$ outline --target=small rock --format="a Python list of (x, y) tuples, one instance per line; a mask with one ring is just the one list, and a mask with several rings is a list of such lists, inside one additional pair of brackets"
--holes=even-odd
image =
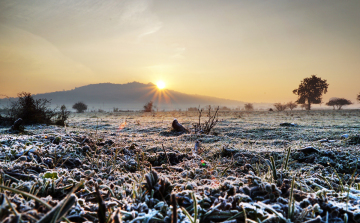
[(43, 162), (50, 168), (53, 168), (53, 159), (51, 158), (43, 158)]
[(23, 125), (22, 127), (23, 120), (20, 118), (18, 119), (17, 119), (11, 127), (11, 130), (18, 131), (23, 131), (24, 129)]
[(109, 139), (105, 141), (105, 145), (106, 144), (110, 146), (115, 143), (110, 139)]
[(21, 161), (27, 161), (27, 156), (22, 156), (18, 159)]
[(298, 125), (294, 123), (290, 123), (284, 122), (285, 123), (280, 123), (280, 126), (289, 127), (294, 127), (298, 126)]
[(188, 130), (181, 125), (177, 120), (178, 119), (174, 119), (173, 123), (172, 121), (172, 126), (175, 131), (178, 132), (188, 132)]
[(313, 147), (309, 146), (310, 147), (306, 147), (298, 150), (298, 152), (299, 152), (308, 153), (306, 154), (311, 153), (319, 153), (319, 150)]
[(90, 147), (86, 145), (87, 146), (84, 146), (82, 147), (82, 151), (85, 152), (90, 151)]
[(344, 134), (340, 136), (342, 137), (340, 138), (345, 139), (349, 137), (349, 135), (348, 134)]
[(320, 143), (329, 142), (329, 140), (327, 139), (323, 139), (319, 140)]

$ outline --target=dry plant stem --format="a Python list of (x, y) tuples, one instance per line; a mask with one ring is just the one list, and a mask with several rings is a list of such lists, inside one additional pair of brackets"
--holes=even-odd
[(176, 195), (174, 194), (171, 195), (171, 200), (173, 208), (171, 222), (173, 223), (177, 223), (178, 219), (177, 212), (177, 208)]
[(171, 164), (170, 161), (166, 152), (164, 145), (162, 143), (162, 147), (168, 162), (170, 168)]

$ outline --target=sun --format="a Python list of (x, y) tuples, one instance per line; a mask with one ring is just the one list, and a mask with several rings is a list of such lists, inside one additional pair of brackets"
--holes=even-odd
[(158, 81), (156, 85), (157, 85), (157, 88), (161, 90), (165, 88), (165, 83), (162, 81)]

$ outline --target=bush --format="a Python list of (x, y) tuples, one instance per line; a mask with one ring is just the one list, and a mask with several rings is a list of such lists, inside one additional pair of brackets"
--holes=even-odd
[(194, 107), (190, 107), (186, 110), (190, 112), (191, 111), (198, 111), (198, 108)]
[(54, 110), (52, 110), (48, 107), (51, 102), (47, 99), (39, 99), (35, 100), (31, 94), (32, 93), (22, 92), (18, 94), (18, 100), (11, 103), (10, 108), (8, 108), (8, 114), (12, 122), (20, 118), (22, 119), (24, 124), (52, 124), (51, 120), (56, 114)]
[(144, 106), (144, 112), (152, 112), (153, 110), (153, 106), (154, 108), (153, 103), (151, 100), (150, 102), (149, 102), (145, 105)]
[(291, 111), (297, 107), (297, 104), (291, 101), (292, 102), (288, 102), (286, 105)]
[(67, 109), (65, 105), (62, 105), (60, 109), (60, 111), (57, 116), (57, 120), (55, 122), (56, 125), (65, 126), (65, 122), (68, 118), (70, 113), (70, 111), (67, 111)]
[(248, 111), (253, 111), (254, 109), (253, 104), (251, 103), (246, 103), (245, 106), (245, 110)]
[(277, 111), (284, 111), (287, 107), (287, 105), (286, 104), (276, 103), (275, 102), (274, 107), (275, 107)]
[(198, 111), (198, 116), (199, 114), (198, 121), (199, 119), (198, 123), (193, 123), (194, 128), (195, 132), (196, 133), (200, 132), (205, 134), (209, 134), (214, 127), (215, 127), (218, 122), (218, 115), (219, 107), (218, 107), (213, 111), (215, 111), (212, 115), (211, 113), (212, 109), (210, 105), (207, 108), (207, 114), (208, 120), (203, 123), (201, 123), (201, 119), (202, 113), (204, 110), (199, 108), (197, 109)]
[(87, 111), (87, 105), (85, 103), (81, 102), (78, 102), (76, 103), (71, 107), (76, 110), (77, 110), (77, 113), (83, 113), (86, 109)]

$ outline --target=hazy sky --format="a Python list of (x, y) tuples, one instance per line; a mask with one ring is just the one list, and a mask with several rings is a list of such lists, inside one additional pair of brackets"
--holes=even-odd
[(167, 88), (186, 93), (206, 95), (251, 102), (286, 102), (297, 98), (291, 91), (299, 86), (301, 80), (314, 74), (328, 81), (329, 89), (324, 99), (332, 97), (345, 97), (355, 102), (356, 94), (360, 92), (360, 0), (261, 0), (224, 0), (220, 1), (206, 0), (102, 0), (0, 0), (0, 94), (15, 96), (17, 92), (26, 91), (34, 94), (55, 91), (68, 90), (88, 84), (109, 82), (121, 84), (134, 81), (145, 83), (162, 80), (167, 84)]

